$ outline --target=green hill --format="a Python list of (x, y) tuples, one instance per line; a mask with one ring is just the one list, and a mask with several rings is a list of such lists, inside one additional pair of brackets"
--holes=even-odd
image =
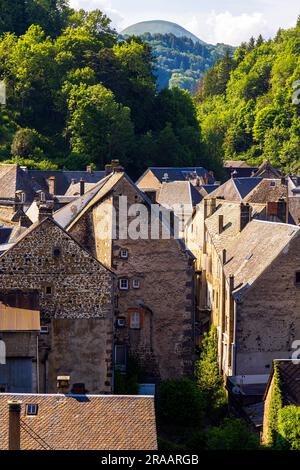
[(158, 34), (162, 35), (171, 34), (179, 38), (182, 37), (186, 37), (190, 39), (195, 42), (206, 44), (194, 35), (182, 27), (174, 23), (166, 21), (158, 20), (148, 21), (138, 23), (131, 26), (123, 30), (120, 34), (124, 36), (129, 35), (141, 36), (147, 33), (154, 35)]
[(296, 27), (286, 30), (280, 30), (274, 40), (265, 41), (260, 35), (256, 41), (252, 38), (249, 43), (242, 44), (235, 52), (232, 58), (228, 57), (209, 70), (203, 81), (198, 107), (198, 117), (201, 124), (202, 136), (207, 146), (207, 154), (217, 159), (244, 160), (255, 167), (267, 158), (275, 166), (286, 172), (298, 173), (300, 169), (300, 107), (299, 103), (300, 55), (300, 16)]
[(223, 44), (211, 45), (204, 42), (180, 26), (173, 23), (162, 21), (150, 21), (136, 24), (122, 31), (121, 35), (125, 38), (132, 35), (139, 36), (151, 45), (156, 61), (156, 72), (158, 87), (160, 89), (169, 87), (172, 88), (176, 86), (186, 90), (191, 91), (195, 89), (199, 81), (204, 75), (217, 61), (223, 57), (228, 48), (232, 54), (235, 48)]

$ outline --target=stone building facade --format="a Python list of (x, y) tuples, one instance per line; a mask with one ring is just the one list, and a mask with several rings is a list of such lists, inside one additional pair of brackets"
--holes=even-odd
[(226, 377), (230, 377), (235, 385), (265, 384), (269, 377), (273, 359), (289, 359), (293, 352), (293, 342), (300, 337), (300, 322), (298, 305), (300, 301), (300, 229), (294, 225), (260, 220), (259, 209), (248, 205), (206, 199), (193, 222), (198, 223), (199, 245), (193, 238), (194, 228), (186, 233), (187, 243), (198, 258), (197, 262), (200, 282), (200, 300), (198, 306), (200, 313), (200, 331), (205, 331), (212, 324), (217, 328), (219, 360), (220, 369)]
[[(0, 366), (0, 386), (14, 386), (12, 391), (53, 393), (57, 391), (57, 376), (70, 376), (71, 384), (82, 383), (90, 393), (109, 393), (112, 389), (113, 297), (114, 274), (79, 245), (76, 241), (51, 219), (47, 218), (31, 226), (13, 246), (0, 257), (0, 337), (6, 344), (8, 364)], [(5, 384), (8, 375), (11, 381)]]
[[(115, 318), (115, 343), (114, 354), (116, 367), (126, 371), (126, 362), (130, 356), (136, 357), (142, 367), (144, 381), (150, 383), (191, 374), (193, 370), (194, 350), (194, 287), (193, 283), (194, 269), (194, 258), (182, 242), (172, 237), (165, 239), (161, 235), (156, 239), (151, 238), (151, 203), (129, 178), (123, 172), (114, 172), (99, 189), (83, 208), (78, 201), (79, 212), (75, 207), (65, 207), (55, 215), (60, 224), (64, 225), (67, 231), (94, 256), (100, 261), (110, 266), (116, 274), (118, 279)], [(127, 233), (123, 236), (118, 222), (121, 211), (120, 204), (120, 197), (127, 197), (127, 207), (139, 203), (147, 210), (146, 234), (133, 240)], [(137, 218), (129, 212), (124, 219), (128, 227)], [(161, 233), (163, 222), (158, 217), (157, 221)], [(112, 220), (116, 213), (116, 225)]]

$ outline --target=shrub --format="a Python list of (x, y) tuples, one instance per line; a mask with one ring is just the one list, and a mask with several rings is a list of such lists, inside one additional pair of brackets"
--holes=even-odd
[(162, 420), (168, 423), (188, 426), (193, 425), (199, 425), (203, 417), (204, 403), (203, 395), (195, 382), (188, 378), (181, 378), (183, 379), (169, 380), (161, 384), (158, 396), (158, 403), (157, 401), (159, 415)]
[(259, 439), (257, 435), (250, 431), (244, 423), (241, 420), (226, 418), (220, 427), (211, 427), (207, 433), (207, 450), (253, 450), (259, 448)]
[(295, 406), (287, 406), (283, 408), (279, 411), (278, 420), (278, 426), (277, 447), (283, 449), (300, 450), (300, 407)]

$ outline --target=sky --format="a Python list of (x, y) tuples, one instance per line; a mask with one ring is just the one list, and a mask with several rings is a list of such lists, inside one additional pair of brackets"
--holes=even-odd
[(105, 12), (111, 19), (113, 25), (119, 32), (126, 27), (138, 22), (148, 20), (165, 20), (177, 23), (184, 27), (206, 42), (213, 44), (220, 42), (236, 46), (253, 36), (257, 37), (260, 33), (266, 38), (273, 37), (280, 27), (287, 28), (295, 25), (297, 18), (300, 13), (300, 0), (163, 0), (70, 0), (71, 6), (75, 8), (83, 8), (87, 10), (98, 8)]

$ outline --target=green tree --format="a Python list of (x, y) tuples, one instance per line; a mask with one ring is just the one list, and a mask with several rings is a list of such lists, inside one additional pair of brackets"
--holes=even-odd
[(243, 451), (248, 450), (254, 450), (259, 448), (259, 439), (257, 435), (250, 431), (242, 421), (238, 419), (225, 419), (222, 425), (218, 427), (211, 427), (207, 433), (207, 450), (241, 450)]
[(300, 407), (292, 405), (283, 408), (279, 411), (278, 418), (278, 426), (277, 447), (279, 448), (293, 450), (300, 450)]
[(37, 160), (41, 160), (45, 159), (45, 155), (42, 148), (46, 146), (45, 138), (39, 134), (36, 130), (32, 129), (24, 128), (26, 129), (19, 129), (16, 133), (13, 140), (11, 148), (11, 153), (13, 157), (18, 158), (28, 159), (30, 157)]
[(103, 168), (105, 164), (114, 158), (119, 158), (124, 165), (128, 164), (129, 155), (133, 140), (133, 126), (130, 117), (130, 110), (116, 102), (115, 98), (112, 92), (99, 84), (92, 86), (82, 84), (73, 86), (70, 92), (68, 102), (69, 118), (67, 128), (68, 135), (70, 139), (72, 152), (88, 156), (99, 168)]

